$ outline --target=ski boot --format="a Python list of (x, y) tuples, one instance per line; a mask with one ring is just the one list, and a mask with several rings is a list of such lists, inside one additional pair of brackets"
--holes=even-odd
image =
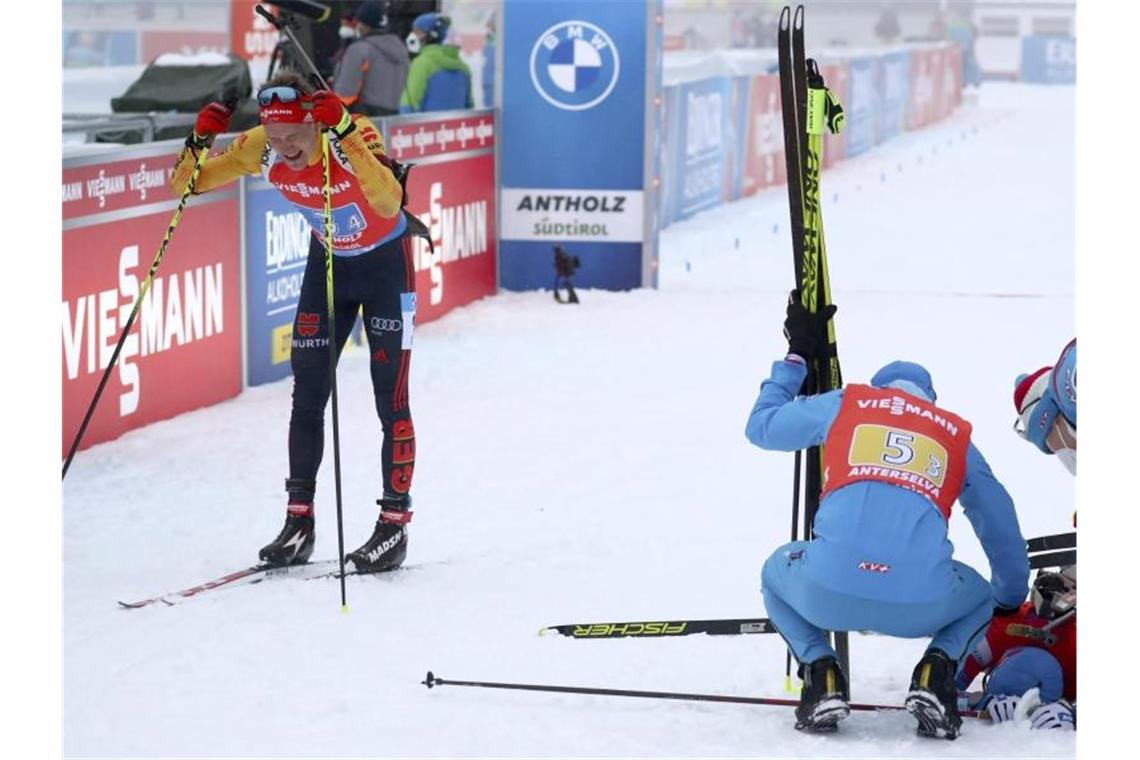
[(315, 491), (315, 481), (307, 480), (287, 479), (286, 486), (289, 496), (285, 524), (278, 536), (271, 543), (259, 550), (259, 558), (268, 565), (277, 566), (306, 563), (312, 554), (315, 543), (315, 525), (313, 509), (313, 502)]
[(905, 707), (918, 721), (917, 733), (922, 736), (944, 738), (950, 740), (957, 739), (961, 725), (961, 718), (958, 712), (958, 695), (955, 681), (956, 663), (939, 649), (929, 649), (914, 670), (910, 690), (905, 701)]
[(393, 497), (387, 495), (376, 503), (382, 508), (373, 533), (366, 543), (356, 550), (347, 554), (345, 560), (354, 563), (357, 573), (373, 573), (393, 570), (402, 565), (406, 556), (408, 540), (408, 525), (412, 517), (410, 496)]
[(837, 730), (838, 723), (849, 715), (850, 709), (847, 701), (848, 697), (846, 680), (837, 660), (832, 657), (822, 657), (809, 664), (800, 666), (800, 675), (803, 680), (800, 702), (795, 711), (797, 730), (812, 732), (833, 732)]

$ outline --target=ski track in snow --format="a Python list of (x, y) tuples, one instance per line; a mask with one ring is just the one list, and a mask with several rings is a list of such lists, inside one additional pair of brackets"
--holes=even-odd
[[(79, 453), (64, 486), (64, 747), (66, 756), (99, 757), (523, 757), (746, 757), (1073, 757), (1074, 736), (970, 723), (956, 742), (919, 739), (907, 713), (853, 714), (833, 737), (798, 734), (790, 709), (421, 686), (427, 669), (444, 678), (783, 697), (783, 642), (771, 635), (587, 642), (535, 634), (544, 625), (587, 621), (763, 616), (758, 576), (764, 559), (789, 537), (792, 457), (750, 447), (742, 431), (762, 379), (784, 348), (780, 325), (792, 274), (785, 188), (780, 187), (669, 227), (661, 235), (660, 289), (622, 293), (583, 291), (580, 306), (556, 306), (548, 293), (502, 293), (418, 328), (411, 380), (418, 448), (408, 573), (348, 579), (349, 613), (340, 612), (337, 580), (279, 581), (213, 592), (175, 607), (123, 611), (115, 604), (189, 586), (251, 564), (282, 522), (291, 379), (251, 389), (234, 400), (147, 427)], [(942, 403), (974, 422), (974, 440), (1015, 499), (1026, 537), (1068, 530), (1074, 505), (1074, 479), (1012, 433), (1014, 376), (1052, 362), (1074, 331), (1073, 88), (991, 84), (944, 123), (902, 136), (824, 173), (822, 198), (844, 378), (860, 382), (891, 358), (909, 358), (927, 364)], [(346, 352), (338, 374), (346, 550), (363, 542), (374, 521), (380, 439), (364, 351)], [(851, 635), (853, 700), (899, 704), (926, 641)], [(317, 498), (317, 559), (337, 556), (331, 432)], [(950, 524), (957, 557), (987, 573), (989, 565), (958, 509)]]

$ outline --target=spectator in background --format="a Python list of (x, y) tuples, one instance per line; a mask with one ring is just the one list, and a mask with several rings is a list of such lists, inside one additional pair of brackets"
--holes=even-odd
[(946, 39), (947, 35), (947, 25), (944, 15), (940, 9), (936, 9), (930, 23), (928, 30), (928, 36), (931, 40), (938, 41)]
[(495, 61), (496, 27), (495, 15), (492, 13), (486, 24), (486, 31), (483, 49), (482, 87), (483, 95), (482, 108), (493, 108), (495, 104)]
[(778, 12), (774, 14), (763, 10), (757, 12), (752, 15), (749, 22), (751, 30), (752, 42), (752, 47), (773, 48), (777, 46), (778, 28)]
[(730, 47), (735, 48), (741, 48), (752, 47), (751, 33), (748, 22), (744, 17), (739, 8), (733, 10), (730, 23)]
[(434, 111), (473, 108), (472, 79), (468, 66), (460, 59), (458, 46), (443, 44), (451, 24), (450, 18), (438, 13), (425, 13), (415, 18), (412, 30), (407, 39), (408, 49), (416, 56), (412, 62), (400, 104), (400, 113)]
[(333, 81), (334, 90), (351, 112), (377, 116), (392, 115), (399, 112), (401, 98), (410, 68), (410, 57), (405, 46), (397, 36), (389, 31), (387, 3), (370, 1), (362, 3), (355, 13), (354, 18), (359, 39), (349, 44), (339, 62)]
[(901, 34), (901, 29), (896, 10), (893, 3), (884, 6), (874, 28), (875, 36), (880, 44), (891, 44), (898, 40)]
[(953, 16), (947, 28), (946, 35), (947, 39), (957, 43), (962, 50), (963, 80), (964, 85), (979, 87), (982, 80), (982, 76), (975, 49), (976, 31), (969, 16), (969, 11), (958, 10)]

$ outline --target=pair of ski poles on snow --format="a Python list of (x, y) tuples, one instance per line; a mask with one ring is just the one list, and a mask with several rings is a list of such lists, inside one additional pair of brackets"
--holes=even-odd
[[(327, 313), (329, 340), (329, 369), (331, 388), (333, 431), (334, 469), (340, 566), (341, 610), (347, 612), (345, 580), (341, 480), (340, 469), (338, 396), (337, 392), (335, 314), (333, 292), (333, 227), (331, 209), (331, 172), (327, 131), (321, 131), (321, 142), (323, 173), (324, 227)], [(188, 200), (194, 193), (206, 158), (211, 150), (209, 141), (198, 150), (194, 168), (182, 193), (160, 245), (102, 376), (63, 464), (61, 479), (65, 479), (122, 350), (186, 207)], [(287, 36), (295, 49), (326, 90), (328, 85), (296, 39), (289, 27), (259, 5), (254, 9)]]

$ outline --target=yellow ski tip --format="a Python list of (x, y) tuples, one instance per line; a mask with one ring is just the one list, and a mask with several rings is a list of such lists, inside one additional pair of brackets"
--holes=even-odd
[(345, 604), (342, 604), (340, 610), (342, 614), (348, 614), (350, 610), (349, 611), (349, 607), (346, 602)]

